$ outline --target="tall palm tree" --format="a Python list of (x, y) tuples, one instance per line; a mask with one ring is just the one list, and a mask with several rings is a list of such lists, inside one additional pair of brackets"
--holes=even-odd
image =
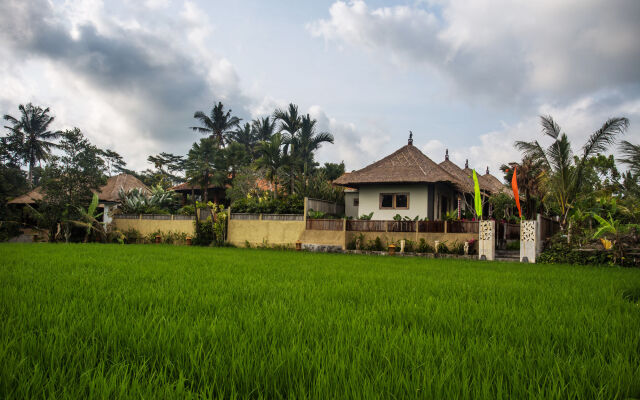
[(245, 123), (244, 127), (239, 127), (234, 131), (232, 132), (231, 137), (233, 141), (243, 146), (248, 155), (253, 159), (255, 151), (255, 147), (257, 143), (256, 135), (252, 129), (251, 124)]
[(49, 115), (50, 109), (32, 105), (33, 104), (29, 103), (18, 107), (21, 114), (20, 119), (7, 114), (3, 118), (8, 121), (13, 126), (4, 126), (11, 131), (9, 140), (19, 147), (19, 152), (23, 161), (28, 165), (28, 182), (33, 185), (33, 169), (36, 163), (47, 160), (50, 155), (51, 148), (57, 147), (52, 141), (61, 135), (59, 131), (49, 131), (49, 125), (54, 121), (54, 117)]
[(322, 132), (316, 133), (315, 128), (317, 121), (310, 118), (309, 114), (302, 117), (301, 126), (298, 137), (296, 138), (297, 152), (303, 164), (303, 178), (306, 184), (307, 176), (309, 172), (309, 168), (314, 165), (314, 152), (318, 150), (322, 143), (334, 143), (334, 136), (327, 132)]
[(270, 141), (261, 141), (258, 147), (258, 152), (260, 156), (256, 161), (256, 167), (261, 168), (265, 170), (267, 179), (269, 179), (274, 188), (274, 195), (276, 199), (278, 196), (278, 172), (285, 164), (286, 160), (286, 156), (283, 152), (283, 137), (279, 132), (271, 136)]
[(233, 128), (238, 127), (241, 119), (231, 115), (232, 110), (224, 111), (224, 105), (220, 102), (213, 107), (209, 115), (207, 115), (201, 111), (194, 112), (194, 118), (200, 121), (202, 126), (198, 127), (191, 127), (192, 130), (211, 135), (208, 137), (217, 139), (218, 147), (223, 147), (228, 136), (231, 132)]
[(629, 171), (635, 176), (640, 176), (640, 145), (635, 145), (627, 141), (621, 141), (619, 149), (624, 157), (617, 160), (629, 166)]
[(252, 129), (257, 141), (268, 141), (274, 133), (276, 128), (276, 120), (270, 120), (269, 116), (259, 119), (254, 119), (252, 122)]
[(290, 103), (287, 110), (277, 109), (274, 112), (273, 116), (275, 120), (280, 122), (279, 133), (284, 133), (283, 141), (284, 145), (283, 150), (289, 161), (290, 173), (290, 182), (289, 193), (293, 193), (295, 189), (295, 172), (297, 159), (296, 154), (295, 142), (301, 126), (302, 120), (298, 112), (298, 106), (292, 103)]
[(591, 157), (608, 149), (615, 141), (618, 135), (623, 134), (628, 127), (629, 123), (628, 119), (623, 117), (612, 118), (605, 122), (600, 129), (594, 132), (583, 146), (581, 156), (574, 159), (570, 141), (567, 136), (551, 116), (541, 116), (542, 132), (555, 140), (548, 148), (543, 149), (537, 140), (531, 142), (517, 141), (515, 145), (526, 157), (530, 157), (534, 162), (539, 163), (548, 175), (549, 194), (553, 196), (561, 211), (561, 226), (565, 229), (568, 219), (568, 215), (580, 193), (582, 187), (586, 161)]
[(191, 185), (196, 185), (201, 188), (204, 202), (208, 202), (208, 189), (213, 183), (217, 186), (223, 187), (228, 176), (225, 164), (223, 151), (219, 148), (217, 140), (213, 138), (204, 138), (198, 143), (194, 143), (188, 153), (184, 163), (186, 178)]
[(504, 178), (506, 182), (511, 182), (513, 176), (514, 168), (517, 170), (517, 182), (519, 193), (524, 194), (525, 198), (524, 205), (524, 212), (527, 219), (533, 219), (545, 196), (544, 185), (543, 186), (545, 173), (539, 164), (535, 163), (531, 158), (525, 157), (520, 163), (511, 161), (508, 165), (504, 163), (500, 168), (504, 173)]

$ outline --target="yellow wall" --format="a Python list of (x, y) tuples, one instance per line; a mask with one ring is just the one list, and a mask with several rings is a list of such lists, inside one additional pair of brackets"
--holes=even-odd
[(122, 232), (124, 232), (130, 229), (135, 229), (143, 235), (147, 235), (159, 231), (166, 233), (170, 232), (179, 233), (185, 233), (192, 236), (194, 235), (194, 220), (168, 220), (124, 219), (114, 219), (113, 223), (116, 228)]
[(302, 235), (300, 239), (302, 243), (323, 245), (338, 246), (344, 249), (346, 244), (345, 239), (345, 231), (317, 230), (305, 230)]
[(270, 245), (294, 245), (300, 238), (305, 229), (306, 223), (303, 221), (285, 221), (263, 220), (240, 220), (232, 219), (229, 221), (227, 241), (234, 245), (239, 246), (244, 246), (246, 242), (253, 246), (265, 244)]

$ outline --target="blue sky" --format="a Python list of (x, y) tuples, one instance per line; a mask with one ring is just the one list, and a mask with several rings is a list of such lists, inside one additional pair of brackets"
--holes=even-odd
[(223, 101), (245, 120), (271, 113), (275, 107), (294, 102), (318, 119), (320, 127), (335, 134), (337, 144), (325, 146), (319, 153), (320, 161), (346, 162), (348, 170), (362, 167), (405, 145), (409, 129), (414, 132), (415, 144), (436, 161), (443, 159), (445, 147), (461, 165), (467, 157), (479, 171), (489, 165), (494, 172), (500, 164), (519, 157), (512, 145), (515, 140), (541, 138), (537, 115), (552, 114), (578, 146), (609, 117), (621, 115), (631, 119), (627, 140), (640, 142), (640, 33), (640, 2), (632, 0), (592, 1), (431, 0), (402, 2), (280, 1), (196, 1), (162, 0), (132, 1), (30, 1), (6, 0), (0, 6), (0, 112), (14, 114), (18, 104), (30, 101), (52, 107), (59, 128), (78, 126), (97, 144), (120, 152), (134, 169), (147, 168), (146, 156), (164, 151), (183, 154), (199, 136), (189, 130), (194, 110), (209, 110), (215, 100)]

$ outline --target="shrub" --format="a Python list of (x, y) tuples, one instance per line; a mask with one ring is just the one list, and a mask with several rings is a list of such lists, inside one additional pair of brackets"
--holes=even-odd
[(372, 212), (368, 214), (364, 214), (359, 217), (359, 220), (371, 220), (373, 216), (374, 213)]
[(605, 265), (613, 263), (613, 256), (612, 252), (599, 250), (587, 251), (579, 251), (573, 248), (564, 242), (556, 242), (536, 257), (536, 262), (546, 264), (555, 263), (559, 263), (583, 265)]
[(451, 252), (451, 251), (444, 241), (438, 244), (438, 253), (443, 254), (450, 254)]
[(195, 207), (192, 205), (186, 205), (181, 208), (177, 210), (177, 214), (182, 215), (195, 215)]
[(371, 240), (369, 240), (366, 246), (363, 246), (365, 250), (374, 251), (384, 251), (385, 247), (380, 238), (381, 237), (376, 237), (375, 239)]
[(192, 241), (193, 245), (204, 246), (209, 246), (214, 240), (214, 233), (213, 228), (210, 217), (206, 220), (197, 222), (194, 222), (195, 230), (195, 234)]
[(420, 253), (434, 253), (434, 247), (427, 243), (425, 239), (421, 238), (417, 246), (417, 251)]
[(124, 239), (127, 244), (139, 243), (144, 241), (144, 238), (142, 234), (137, 230), (133, 228), (131, 228), (121, 233), (123, 233), (125, 239)]
[(292, 195), (285, 197), (276, 199), (268, 197), (250, 197), (239, 199), (232, 204), (232, 208), (233, 212), (242, 213), (253, 213), (276, 214), (302, 214), (304, 211), (304, 199), (296, 195)]
[(458, 242), (459, 241), (454, 241), (450, 249), (449, 249), (452, 254), (463, 255), (464, 255), (464, 243)]
[[(405, 244), (404, 251), (407, 252), (415, 252), (416, 250), (416, 242), (411, 240), (405, 239)], [(399, 244), (398, 245), (399, 247)]]

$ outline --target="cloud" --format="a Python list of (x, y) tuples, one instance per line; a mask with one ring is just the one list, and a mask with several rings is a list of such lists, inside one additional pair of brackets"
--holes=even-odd
[(465, 0), (429, 1), (426, 8), (419, 5), (369, 8), (364, 1), (357, 0), (349, 3), (338, 1), (329, 8), (329, 18), (317, 20), (307, 25), (307, 29), (313, 36), (371, 52), (373, 58), (382, 62), (388, 60), (405, 68), (416, 67), (448, 79), (455, 90), (466, 95), (488, 99), (499, 104), (542, 102), (559, 99), (566, 101), (603, 89), (637, 83), (640, 79), (640, 48), (637, 44), (640, 28), (637, 20), (640, 13), (640, 2), (622, 0), (607, 2), (592, 0), (560, 2), (554, 0), (526, 1), (501, 0), (469, 2)]
[[(222, 100), (241, 114), (247, 114), (248, 99), (242, 96), (237, 75), (230, 62), (206, 49), (203, 43), (207, 34), (212, 29), (202, 11), (191, 3), (186, 3), (181, 13), (158, 26), (136, 24), (135, 12), (143, 12), (133, 6), (129, 19), (101, 12), (101, 4), (79, 2), (76, 9), (68, 4), (61, 8), (56, 8), (46, 1), (25, 2), (9, 0), (0, 6), (0, 44), (9, 50), (2, 53), (7, 57), (2, 64), (3, 80), (10, 84), (11, 92), (0, 95), (2, 105), (13, 104), (7, 110), (16, 109), (17, 104), (35, 100), (50, 106), (58, 116), (58, 122), (68, 126), (80, 126), (95, 143), (111, 143), (118, 152), (129, 153), (132, 166), (139, 168), (146, 167), (145, 156), (169, 144), (184, 150), (197, 137), (188, 133), (187, 127), (193, 124), (193, 112), (210, 106), (214, 100)], [(130, 146), (138, 143), (134, 152)]]

